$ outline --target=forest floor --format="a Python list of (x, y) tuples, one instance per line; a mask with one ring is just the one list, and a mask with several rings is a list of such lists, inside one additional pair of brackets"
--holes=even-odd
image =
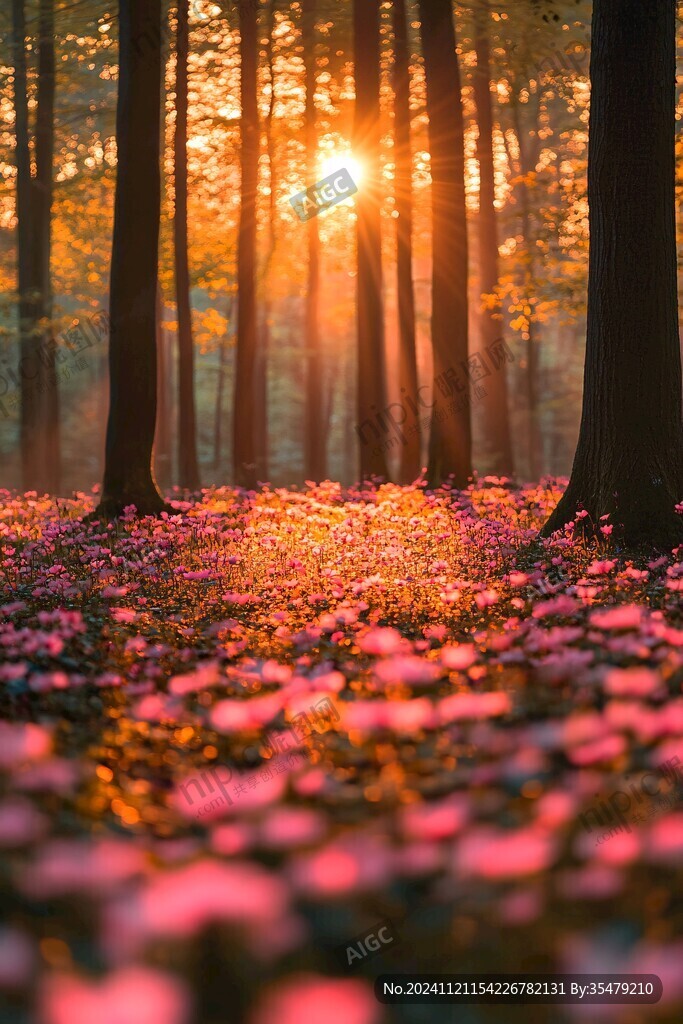
[[(59, 502), (3, 493), (0, 515), (0, 834), (1, 866), (0, 986), (9, 998), (6, 1024), (353, 1024), (610, 1020), (625, 1024), (683, 1019), (683, 561), (665, 557), (628, 559), (603, 544), (572, 539), (538, 542), (538, 529), (562, 492), (558, 480), (517, 490), (488, 477), (462, 493), (393, 486), (350, 492), (330, 483), (304, 491), (275, 489), (247, 495), (228, 489), (205, 492), (197, 503), (176, 502), (177, 516), (83, 525), (94, 495)], [(657, 1006), (382, 1006), (372, 988), (379, 973), (408, 972), (650, 972), (661, 977), (665, 994)]]

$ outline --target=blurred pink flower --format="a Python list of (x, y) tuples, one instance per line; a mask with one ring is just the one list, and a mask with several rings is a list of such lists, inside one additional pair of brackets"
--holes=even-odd
[(186, 988), (179, 978), (146, 967), (130, 966), (111, 973), (100, 982), (93, 982), (71, 975), (54, 974), (44, 981), (39, 995), (39, 1010), (40, 1024), (185, 1024), (189, 1021), (190, 1001)]
[(605, 677), (604, 686), (606, 692), (614, 696), (622, 696), (645, 697), (655, 693), (659, 690), (663, 690), (663, 685), (660, 677), (654, 670), (644, 667), (635, 666), (624, 669), (613, 668), (608, 671)]
[(379, 1024), (381, 1016), (381, 1006), (376, 1000), (371, 986), (364, 981), (353, 979), (330, 979), (310, 973), (291, 977), (277, 985), (262, 998), (250, 1017), (249, 1024), (341, 1024)]

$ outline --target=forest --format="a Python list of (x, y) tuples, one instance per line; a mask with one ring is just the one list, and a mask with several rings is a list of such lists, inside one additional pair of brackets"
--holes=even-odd
[(672, 0), (0, 0), (0, 1007), (0, 1024), (410, 1024), (604, 1021), (673, 1024), (683, 1019), (683, 390), (678, 294), (683, 238), (683, 22)]

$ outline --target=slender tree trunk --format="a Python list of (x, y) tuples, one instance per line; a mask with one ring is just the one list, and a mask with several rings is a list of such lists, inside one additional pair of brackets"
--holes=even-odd
[(54, 0), (41, 0), (39, 13), (38, 86), (35, 141), (36, 175), (34, 192), (35, 206), (33, 215), (34, 243), (34, 278), (36, 286), (38, 319), (43, 322), (39, 332), (41, 355), (41, 372), (44, 382), (40, 403), (40, 466), (41, 488), (51, 494), (58, 494), (60, 487), (60, 463), (61, 459), (59, 397), (53, 342), (52, 315), (52, 292), (50, 270), (53, 181), (55, 76), (54, 29)]
[(178, 321), (178, 476), (180, 486), (195, 492), (201, 487), (197, 454), (196, 417), (194, 386), (194, 348), (192, 328), (188, 247), (188, 179), (187, 156), (188, 104), (189, 0), (178, 0), (176, 46), (176, 115), (174, 139), (174, 177), (175, 199), (174, 231), (175, 275)]
[(164, 313), (164, 306), (162, 290), (159, 282), (157, 288), (157, 316), (156, 320), (157, 342), (157, 416), (154, 449), (154, 466), (156, 478), (161, 489), (166, 490), (171, 486), (172, 446), (172, 436), (169, 401), (170, 370), (166, 332), (163, 327)]
[(256, 446), (256, 463), (258, 480), (266, 480), (268, 473), (268, 353), (270, 349), (270, 311), (271, 307), (269, 281), (270, 270), (278, 243), (278, 206), (275, 201), (278, 188), (275, 178), (275, 152), (272, 123), (275, 106), (275, 80), (272, 48), (276, 0), (268, 0), (265, 9), (266, 22), (264, 32), (266, 43), (266, 59), (270, 89), (267, 113), (264, 120), (265, 149), (268, 160), (268, 218), (267, 225), (268, 243), (259, 280), (259, 293), (262, 297), (260, 305), (260, 320), (255, 367), (254, 433)]
[(628, 544), (669, 548), (683, 541), (683, 518), (674, 511), (683, 496), (683, 426), (681, 416), (681, 360), (678, 333), (675, 216), (675, 68), (676, 0), (645, 4), (638, 0), (595, 0), (593, 11), (591, 71), (592, 87), (588, 176), (590, 240), (587, 341), (582, 422), (571, 478), (567, 491), (542, 532), (548, 535), (573, 519), (578, 508), (588, 511), (587, 521), (600, 527), (600, 517), (609, 515), (616, 536)]
[(18, 302), (20, 350), (19, 366), (21, 405), (20, 418), (20, 433), (22, 480), (24, 490), (40, 488), (40, 405), (41, 369), (37, 323), (39, 316), (35, 299), (36, 282), (34, 278), (34, 237), (33, 217), (36, 206), (36, 192), (30, 165), (28, 98), (27, 87), (26, 32), (24, 0), (12, 0), (15, 128), (15, 157), (17, 170), (16, 205), (17, 210)]
[[(326, 477), (326, 444), (327, 436), (322, 426), (323, 390), (323, 370), (319, 316), (320, 304), (320, 240), (318, 219), (314, 217), (307, 221), (308, 277), (305, 301), (306, 398), (304, 432), (305, 456), (305, 471), (307, 479), (318, 482)], [(302, 17), (302, 42), (306, 76), (305, 143), (306, 151), (306, 183), (309, 187), (316, 181), (317, 131), (315, 101), (316, 75), (315, 32), (316, 0), (303, 0)]]
[(267, 226), (268, 244), (259, 282), (262, 296), (257, 355), (255, 365), (255, 389), (256, 397), (254, 406), (257, 474), (259, 480), (265, 480), (268, 475), (268, 367), (270, 346), (271, 308), (269, 277), (277, 245), (277, 219), (275, 157), (273, 129), (273, 120), (276, 101), (273, 50), (273, 41), (276, 0), (269, 0), (265, 9), (266, 21), (264, 32), (266, 43), (266, 62), (268, 67), (270, 88), (269, 104), (264, 124), (264, 131), (269, 172), (268, 217)]
[[(394, 97), (395, 208), (397, 215), (397, 284), (399, 340), (399, 373), (400, 403), (403, 409), (411, 408), (406, 399), (416, 405), (418, 397), (418, 378), (416, 352), (415, 305), (412, 261), (412, 235), (413, 219), (412, 196), (412, 158), (410, 140), (410, 60), (406, 8), (406, 0), (393, 0), (394, 61), (393, 75)], [(399, 471), (401, 483), (411, 483), (418, 477), (421, 467), (421, 437), (419, 417), (405, 415), (407, 426), (403, 429), (404, 437), (401, 449)]]
[(116, 129), (118, 159), (111, 272), (109, 369), (110, 375), (110, 406), (107, 430), (103, 492), (97, 516), (120, 514), (126, 506), (135, 505), (139, 514), (156, 514), (166, 507), (154, 481), (151, 465), (156, 416), (156, 310), (160, 199), (161, 53), (161, 0), (119, 0), (120, 51), (119, 92)]
[(238, 301), (233, 444), (233, 457), (235, 480), (242, 487), (255, 488), (258, 478), (256, 423), (254, 406), (256, 398), (256, 364), (258, 356), (258, 343), (255, 278), (256, 266), (256, 194), (258, 181), (259, 133), (257, 95), (257, 63), (258, 59), (257, 8), (250, 0), (239, 0), (239, 15), (241, 63), (241, 199), (238, 239), (237, 271)]
[(344, 439), (343, 445), (345, 454), (344, 463), (344, 471), (347, 484), (352, 484), (357, 478), (359, 464), (357, 455), (358, 447), (355, 442), (353, 426), (354, 418), (354, 397), (357, 405), (357, 397), (354, 386), (354, 371), (358, 372), (353, 364), (353, 354), (349, 352), (346, 360), (339, 359), (339, 368), (344, 377), (345, 386), (342, 401), (342, 416)]
[[(475, 40), (477, 63), (473, 78), (478, 127), (477, 157), (480, 171), (479, 226), (480, 292), (490, 296), (498, 284), (498, 250), (493, 143), (493, 118), (490, 85), (489, 28), (490, 14), (486, 0), (477, 15), (476, 36)], [(492, 473), (511, 475), (513, 471), (513, 461), (509, 417), (506, 366), (504, 361), (483, 383), (486, 393), (483, 404), (483, 414), (487, 453)], [(484, 353), (501, 337), (502, 327), (499, 304), (480, 312), (480, 327)]]
[(215, 471), (219, 469), (222, 456), (222, 443), (223, 401), (226, 359), (232, 326), (234, 299), (230, 296), (227, 303), (227, 320), (226, 333), (221, 339), (219, 351), (219, 360), (214, 423), (214, 455), (213, 460)]
[[(524, 258), (521, 270), (523, 291), (527, 304), (531, 305), (537, 286), (536, 277), (534, 220), (528, 181), (535, 173), (540, 149), (538, 133), (540, 118), (541, 97), (538, 93), (532, 137), (522, 123), (519, 98), (513, 86), (512, 104), (515, 132), (518, 140), (520, 173), (517, 191), (521, 217), (521, 230), (524, 241)], [(533, 482), (541, 475), (543, 459), (543, 442), (539, 419), (539, 378), (540, 370), (539, 343), (536, 337), (536, 322), (533, 313), (529, 316), (525, 344), (526, 358), (527, 444), (529, 475)]]
[[(427, 90), (432, 186), (433, 258), (432, 289), (432, 341), (434, 360), (435, 391), (429, 450), (428, 477), (431, 486), (436, 486), (451, 475), (457, 487), (465, 487), (472, 472), (468, 363), (468, 258), (464, 168), (464, 128), (460, 78), (452, 11), (451, 0), (420, 0), (421, 26)], [(447, 398), (438, 400), (440, 381), (443, 391), (454, 376), (464, 380), (464, 393), (451, 392)]]
[(360, 440), (360, 470), (362, 479), (373, 475), (388, 478), (388, 468), (383, 443), (386, 439), (383, 423), (386, 406), (385, 342), (382, 286), (381, 233), (380, 129), (379, 110), (380, 68), (379, 23), (380, 0), (354, 0), (354, 46), (356, 97), (353, 137), (354, 152), (363, 164), (363, 181), (357, 196), (357, 260), (358, 416), (358, 432)]

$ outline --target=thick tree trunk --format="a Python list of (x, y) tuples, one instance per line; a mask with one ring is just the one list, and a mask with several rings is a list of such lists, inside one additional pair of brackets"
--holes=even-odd
[(254, 405), (256, 398), (256, 364), (258, 356), (258, 345), (255, 274), (256, 270), (256, 194), (258, 181), (259, 133), (257, 95), (257, 69), (258, 51), (257, 28), (257, 7), (249, 0), (239, 0), (239, 15), (241, 66), (241, 200), (238, 236), (237, 275), (238, 296), (237, 337), (233, 438), (233, 465), (236, 482), (242, 487), (255, 488), (258, 479), (257, 448)]
[[(493, 118), (490, 85), (489, 18), (488, 4), (484, 1), (483, 9), (477, 12), (476, 45), (477, 64), (473, 77), (478, 127), (477, 156), (480, 174), (479, 213), (479, 239), (480, 293), (489, 295), (494, 292), (498, 282), (498, 250), (493, 143)], [(483, 381), (486, 394), (482, 404), (487, 458), (491, 471), (498, 474), (511, 475), (513, 471), (513, 462), (509, 416), (506, 365), (504, 361), (501, 366)], [(499, 306), (480, 311), (480, 326), (482, 347), (485, 353), (501, 335), (502, 329)]]
[(381, 230), (380, 132), (379, 107), (380, 73), (379, 20), (380, 0), (354, 0), (354, 47), (356, 98), (353, 136), (354, 154), (363, 165), (363, 179), (357, 197), (357, 257), (358, 431), (360, 442), (360, 471), (362, 479), (371, 476), (388, 477), (387, 459), (383, 445), (387, 437), (381, 426), (386, 408), (385, 345), (382, 287)]
[(189, 19), (189, 0), (178, 0), (176, 44), (176, 117), (174, 139), (174, 178), (175, 200), (174, 229), (175, 276), (178, 322), (178, 479), (180, 486), (196, 492), (201, 487), (197, 453), (196, 414), (194, 388), (194, 347), (192, 330), (188, 246), (188, 178), (187, 155)]
[[(436, 486), (452, 475), (455, 486), (465, 487), (471, 474), (471, 426), (467, 371), (468, 345), (468, 259), (464, 167), (464, 130), (460, 78), (452, 11), (451, 0), (420, 0), (421, 28), (427, 90), (432, 186), (433, 258), (432, 289), (432, 341), (434, 360), (435, 391), (429, 450), (428, 479), (431, 486)], [(464, 402), (457, 391), (439, 399), (439, 381), (445, 386), (454, 375), (465, 380)]]
[(118, 158), (111, 273), (109, 370), (110, 374), (110, 406), (107, 430), (103, 492), (97, 515), (118, 515), (126, 506), (135, 505), (139, 514), (156, 514), (165, 507), (154, 481), (151, 467), (156, 415), (156, 307), (160, 198), (161, 30), (161, 0), (119, 0), (120, 53), (119, 90), (116, 125)]
[[(318, 219), (314, 217), (307, 221), (308, 277), (305, 303), (306, 398), (304, 432), (306, 478), (318, 482), (324, 479), (326, 474), (326, 433), (323, 429), (323, 391), (321, 342), (319, 319), (320, 297), (320, 243)], [(315, 34), (316, 0), (303, 0), (302, 15), (302, 42), (306, 74), (305, 142), (306, 150), (306, 185), (311, 186), (316, 180), (317, 132), (315, 102), (316, 74)]]
[(683, 518), (674, 511), (683, 496), (683, 427), (681, 417), (681, 361), (678, 335), (675, 218), (675, 0), (644, 4), (639, 0), (594, 0), (591, 67), (592, 88), (588, 177), (590, 241), (587, 342), (582, 423), (569, 488), (543, 530), (546, 535), (563, 527), (583, 507), (597, 530), (601, 517), (609, 515), (615, 536), (629, 544), (669, 548), (683, 541)]
[[(394, 97), (395, 208), (397, 215), (397, 283), (399, 339), (399, 375), (400, 405), (405, 408), (406, 398), (416, 404), (418, 397), (418, 378), (416, 352), (415, 307), (412, 261), (412, 232), (413, 220), (412, 197), (412, 159), (410, 141), (410, 58), (406, 10), (406, 0), (393, 0), (394, 59), (393, 79)], [(399, 475), (402, 483), (411, 483), (416, 479), (421, 470), (421, 437), (419, 417), (407, 416), (400, 456)]]

